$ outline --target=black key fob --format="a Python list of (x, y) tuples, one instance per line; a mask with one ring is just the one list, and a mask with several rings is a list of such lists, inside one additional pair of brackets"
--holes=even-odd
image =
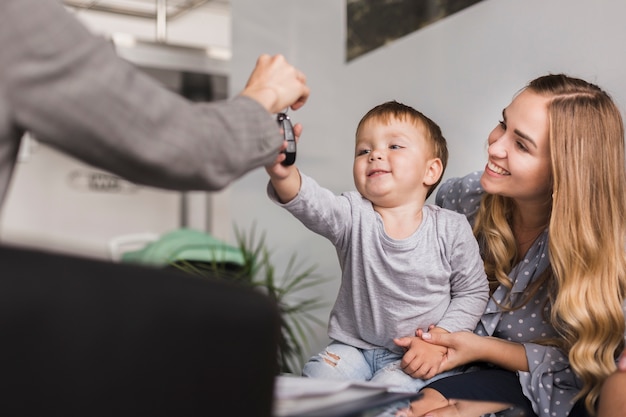
[(285, 151), (286, 156), (285, 160), (281, 162), (282, 165), (287, 166), (294, 164), (296, 157), (296, 143), (295, 136), (291, 122), (289, 117), (284, 113), (277, 113), (277, 121), (283, 132), (284, 138), (287, 142), (287, 147)]

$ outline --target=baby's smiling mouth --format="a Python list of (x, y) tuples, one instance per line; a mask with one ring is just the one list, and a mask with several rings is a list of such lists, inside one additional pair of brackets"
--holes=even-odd
[(389, 173), (389, 171), (384, 170), (380, 169), (376, 169), (369, 172), (367, 174), (368, 177), (376, 176)]

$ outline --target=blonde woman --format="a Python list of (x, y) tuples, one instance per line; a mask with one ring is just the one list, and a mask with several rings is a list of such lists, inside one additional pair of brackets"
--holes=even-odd
[[(626, 289), (626, 184), (623, 123), (620, 112), (608, 94), (593, 84), (564, 75), (547, 75), (531, 81), (502, 112), (502, 119), (488, 137), (488, 161), (484, 171), (448, 181), (441, 186), (437, 198), (438, 205), (467, 214), (480, 245), (491, 287), (491, 297), (481, 321), (473, 333), (425, 334), (422, 339), (449, 348), (441, 371), (466, 364), (468, 372), (437, 381), (423, 389), (424, 398), (412, 404), (406, 415), (431, 417), (452, 415), (473, 416), (500, 410), (511, 404), (531, 415), (554, 417), (595, 415), (602, 383), (616, 370), (616, 359), (624, 348), (624, 301)], [(481, 409), (470, 403), (450, 399), (475, 399), (487, 401)]]

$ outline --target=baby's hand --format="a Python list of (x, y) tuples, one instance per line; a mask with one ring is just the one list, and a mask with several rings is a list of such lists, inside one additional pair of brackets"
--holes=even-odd
[[(401, 368), (409, 375), (415, 378), (425, 379), (429, 379), (440, 373), (440, 367), (447, 353), (447, 348), (441, 346), (433, 345), (423, 341), (420, 337), (406, 337), (393, 340), (396, 344), (407, 349), (401, 361)], [(445, 330), (436, 328), (430, 331), (441, 331), (445, 332)]]
[[(284, 141), (279, 153), (272, 164), (266, 166), (265, 168), (270, 178), (270, 182), (276, 194), (277, 200), (283, 204), (287, 203), (296, 197), (300, 189), (301, 183), (300, 174), (295, 164), (286, 166), (281, 163), (286, 160), (286, 156), (283, 152), (287, 147), (287, 141)], [(293, 126), (294, 135), (297, 142), (302, 132), (302, 125), (298, 123)]]
[[(272, 179), (281, 180), (287, 178), (293, 170), (291, 166), (285, 166), (281, 163), (286, 159), (285, 151), (287, 147), (287, 141), (284, 141), (275, 159), (272, 164), (265, 166), (267, 172)], [(293, 127), (294, 133), (295, 138), (297, 143), (302, 132), (302, 126), (300, 123), (296, 123)]]

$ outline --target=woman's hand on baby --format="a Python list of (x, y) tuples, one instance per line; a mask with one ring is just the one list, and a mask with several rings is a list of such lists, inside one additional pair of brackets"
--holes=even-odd
[(480, 359), (481, 337), (471, 332), (463, 331), (449, 333), (438, 333), (430, 332), (421, 334), (421, 340), (427, 343), (447, 348), (446, 356), (444, 359), (440, 371), (443, 372), (454, 368)]

